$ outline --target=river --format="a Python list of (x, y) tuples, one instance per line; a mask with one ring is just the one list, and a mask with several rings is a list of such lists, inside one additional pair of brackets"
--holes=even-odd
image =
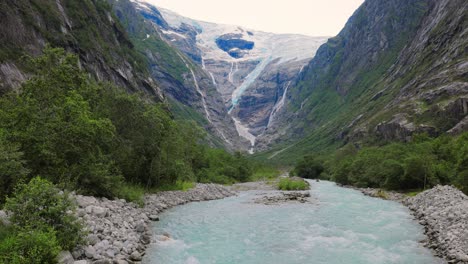
[(311, 182), (311, 203), (286, 203), (275, 205), (254, 204), (252, 200), (265, 191), (255, 191), (241, 192), (238, 196), (209, 202), (192, 203), (171, 209), (160, 215), (161, 221), (154, 225), (154, 234), (170, 233), (171, 239), (167, 241), (159, 241), (149, 248), (143, 263), (150, 264), (162, 263), (166, 264), (253, 264), (338, 263), (343, 264), (388, 263), (417, 264), (444, 263), (432, 256), (431, 252), (418, 242), (424, 238), (422, 227), (414, 221), (407, 208), (398, 203), (365, 196), (355, 190), (338, 187), (333, 182)]

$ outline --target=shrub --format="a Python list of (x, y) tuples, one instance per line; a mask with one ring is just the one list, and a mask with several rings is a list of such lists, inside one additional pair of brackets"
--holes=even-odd
[(296, 190), (308, 190), (309, 188), (309, 186), (307, 182), (301, 179), (286, 178), (282, 178), (278, 184), (278, 189), (281, 190), (285, 191)]
[(56, 263), (56, 258), (61, 249), (56, 238), (56, 234), (54, 230), (50, 228), (43, 230), (37, 230), (25, 229), (7, 238), (0, 243), (0, 263), (19, 264), (52, 264)]
[(19, 150), (19, 146), (10, 142), (6, 139), (4, 134), (2, 130), (0, 130), (0, 205), (4, 202), (7, 195), (11, 194), (15, 185), (19, 182), (25, 179), (29, 171), (24, 167), (24, 163), (25, 163), (22, 159), (23, 154)]
[(83, 241), (82, 223), (76, 217), (73, 213), (76, 207), (66, 193), (60, 192), (53, 184), (46, 180), (36, 177), (27, 184), (20, 184), (15, 191), (14, 196), (7, 199), (5, 209), (11, 212), (11, 221), (15, 228), (21, 232), (32, 229), (47, 232), (51, 228), (56, 232), (58, 243), (64, 249), (70, 250)]
[(294, 174), (300, 177), (310, 179), (315, 179), (319, 178), (324, 169), (323, 165), (317, 159), (312, 156), (304, 156), (302, 160), (298, 162), (294, 169)]

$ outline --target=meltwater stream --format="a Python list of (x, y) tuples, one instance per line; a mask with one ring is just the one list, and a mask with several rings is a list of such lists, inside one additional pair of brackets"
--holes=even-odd
[(171, 209), (160, 215), (161, 219), (153, 228), (156, 234), (170, 233), (172, 239), (155, 243), (148, 251), (143, 263), (192, 264), (297, 264), (311, 263), (342, 264), (389, 263), (416, 264), (443, 263), (431, 255), (430, 251), (422, 247), (418, 241), (424, 238), (421, 227), (413, 220), (406, 208), (398, 203), (367, 197), (354, 190), (337, 187), (333, 182), (313, 182), (311, 187), (312, 203), (290, 203), (275, 205), (254, 204), (252, 200), (262, 191), (243, 192), (238, 196), (215, 201), (188, 204)]

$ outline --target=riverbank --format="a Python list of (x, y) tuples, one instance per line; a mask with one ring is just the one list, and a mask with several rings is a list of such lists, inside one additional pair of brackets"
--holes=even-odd
[(468, 263), (468, 197), (459, 190), (451, 186), (437, 186), (432, 189), (428, 190), (413, 197), (403, 200), (403, 204), (413, 211), (414, 215), (425, 228), (425, 232), (429, 240), (426, 244), (430, 248), (434, 250), (438, 256), (443, 257), (450, 263)]
[(424, 245), (432, 250), (436, 256), (443, 258), (449, 263), (468, 263), (468, 197), (459, 190), (451, 186), (438, 186), (412, 197), (408, 197), (401, 193), (370, 188), (361, 188), (349, 187), (360, 191), (368, 196), (400, 202), (409, 208), (415, 217), (424, 228), (428, 240), (424, 241)]
[(144, 207), (140, 208), (136, 204), (127, 202), (123, 200), (112, 200), (76, 195), (78, 206), (77, 214), (84, 220), (88, 231), (88, 245), (77, 249), (71, 253), (62, 254), (62, 263), (71, 264), (124, 264), (139, 263), (145, 254), (148, 246), (152, 241), (152, 233), (150, 225), (152, 221), (159, 221), (158, 214), (171, 207), (196, 201), (204, 201), (224, 198), (235, 195), (235, 192), (224, 186), (215, 184), (197, 184), (195, 188), (185, 191), (169, 191), (145, 196)]

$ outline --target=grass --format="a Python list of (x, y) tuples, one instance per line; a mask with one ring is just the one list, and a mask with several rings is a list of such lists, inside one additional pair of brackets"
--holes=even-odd
[(5, 226), (1, 221), (0, 224), (0, 244), (7, 238), (12, 235), (14, 231), (13, 230), (12, 226)]
[(280, 180), (278, 184), (278, 189), (281, 190), (285, 191), (298, 190), (308, 190), (309, 188), (307, 182), (302, 179), (290, 178), (284, 178)]
[(388, 199), (388, 195), (385, 191), (381, 190), (378, 190), (377, 195), (379, 197), (386, 200)]
[(187, 191), (195, 187), (197, 185), (193, 182), (183, 181), (178, 180), (175, 184), (169, 184), (160, 186), (150, 191), (152, 192), (171, 191)]
[(422, 192), (424, 191), (421, 190), (416, 190), (418, 191), (414, 191), (406, 192), (405, 195), (409, 197), (413, 197), (417, 195)]
[[(120, 188), (118, 192), (118, 197), (127, 201), (135, 203), (139, 205), (140, 207), (144, 206), (144, 195), (147, 193), (155, 193), (165, 191), (187, 191), (195, 187), (195, 182), (179, 181), (175, 182), (177, 183), (171, 185), (169, 184), (163, 185), (148, 191), (143, 187), (139, 185), (127, 184), (123, 184)], [(0, 239), (1, 237), (1, 229), (0, 231)]]
[(262, 166), (260, 167), (255, 169), (255, 171), (251, 177), (250, 178), (251, 182), (252, 181), (270, 180), (276, 178), (280, 175), (280, 171), (277, 169), (272, 167), (266, 166)]
[(142, 187), (138, 185), (127, 184), (123, 184), (120, 189), (118, 193), (119, 198), (124, 199), (127, 201), (136, 203), (137, 204), (141, 207), (145, 204), (143, 198), (145, 193), (145, 189)]

